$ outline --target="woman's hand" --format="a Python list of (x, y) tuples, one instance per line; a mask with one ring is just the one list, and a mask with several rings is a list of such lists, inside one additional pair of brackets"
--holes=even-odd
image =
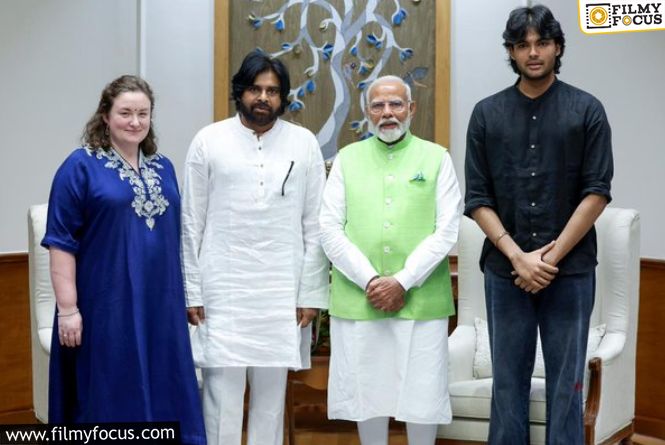
[(51, 279), (55, 294), (57, 306), (57, 329), (60, 345), (70, 347), (80, 346), (81, 342), (82, 326), (82, 318), (77, 306), (76, 269), (76, 259), (73, 254), (60, 249), (54, 246), (49, 247)]
[(81, 346), (82, 328), (82, 318), (78, 309), (74, 309), (71, 313), (58, 313), (57, 320), (60, 345), (70, 347)]

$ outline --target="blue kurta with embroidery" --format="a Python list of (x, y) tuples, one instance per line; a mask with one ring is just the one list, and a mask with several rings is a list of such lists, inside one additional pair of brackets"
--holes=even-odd
[(180, 201), (176, 177), (172, 164), (162, 155), (140, 156), (140, 176), (114, 151), (93, 151), (82, 148), (73, 151), (56, 173), (49, 200), (47, 230), (41, 245), (55, 247), (73, 254), (76, 259), (77, 302), (83, 321), (82, 342), (79, 348), (60, 347), (56, 321), (54, 325), (50, 363), (49, 423), (179, 421), (183, 444), (205, 444), (205, 433), (187, 326), (183, 284), (180, 265)]

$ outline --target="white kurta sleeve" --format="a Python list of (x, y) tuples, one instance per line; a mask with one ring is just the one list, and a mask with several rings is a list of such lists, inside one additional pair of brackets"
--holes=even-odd
[(451, 158), (447, 150), (443, 156), (437, 181), (436, 202), (436, 220), (434, 233), (423, 239), (407, 258), (403, 269), (394, 275), (405, 290), (421, 286), (433, 271), (448, 254), (457, 241), (460, 217), (462, 210), (461, 194)]
[(321, 233), (321, 243), (326, 254), (336, 268), (350, 280), (364, 290), (370, 279), (378, 274), (367, 257), (362, 253), (358, 247), (349, 240), (344, 231), (346, 220), (346, 209), (345, 188), (341, 164), (338, 157), (334, 162), (325, 187), (320, 217)]
[(181, 204), (182, 211), (181, 218), (181, 233), (183, 275), (185, 287), (186, 303), (188, 307), (203, 306), (201, 275), (200, 271), (199, 254), (206, 222), (206, 218), (208, 199), (208, 161), (204, 143), (197, 135), (190, 146), (185, 162), (184, 177)]
[(320, 231), (318, 218), (325, 181), (325, 168), (319, 145), (313, 136), (309, 152), (309, 162), (307, 171), (305, 199), (302, 218), (302, 228), (304, 251), (303, 264), (297, 300), (297, 307), (304, 308), (317, 308), (326, 309), (328, 305), (329, 264), (322, 249), (320, 242)]

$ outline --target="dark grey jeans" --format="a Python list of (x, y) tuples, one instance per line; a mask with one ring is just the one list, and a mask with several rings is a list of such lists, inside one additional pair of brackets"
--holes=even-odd
[(593, 306), (595, 289), (595, 272), (558, 277), (546, 288), (535, 295), (524, 292), (513, 283), (513, 279), (499, 276), (485, 269), (485, 287), (493, 376), (492, 402), (488, 445), (529, 445), (529, 401), (531, 377), (534, 365), (538, 328), (540, 329), (546, 376), (546, 395), (547, 423), (546, 444), (551, 445), (582, 445), (584, 441), (583, 418), (583, 387), (589, 322)]

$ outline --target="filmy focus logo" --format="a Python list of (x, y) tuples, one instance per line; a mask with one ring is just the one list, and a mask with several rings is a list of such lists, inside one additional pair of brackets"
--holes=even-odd
[(665, 30), (663, 16), (665, 12), (665, 1), (655, 1), (622, 0), (603, 2), (588, 0), (579, 0), (579, 21), (581, 30), (587, 34), (594, 34), (641, 31)]

